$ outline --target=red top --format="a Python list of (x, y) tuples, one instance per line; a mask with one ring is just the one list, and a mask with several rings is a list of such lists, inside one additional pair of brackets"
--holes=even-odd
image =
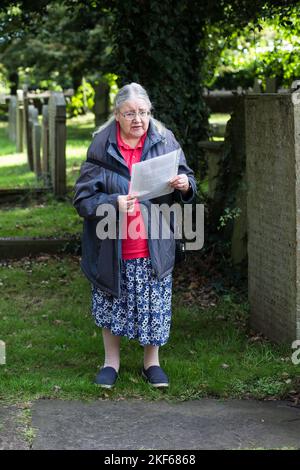
[[(122, 249), (122, 259), (128, 259), (146, 257), (150, 257), (145, 227), (138, 200), (136, 201), (133, 214), (127, 213), (127, 236), (125, 239), (123, 230)], [(122, 155), (128, 166), (131, 175), (132, 165), (134, 163), (140, 162), (143, 148), (147, 133), (144, 134), (140, 139), (136, 147), (133, 148), (128, 145), (122, 140), (120, 132), (120, 126), (117, 121), (117, 145)], [(135, 239), (131, 238), (128, 231), (130, 224), (133, 224), (139, 234), (139, 238)]]

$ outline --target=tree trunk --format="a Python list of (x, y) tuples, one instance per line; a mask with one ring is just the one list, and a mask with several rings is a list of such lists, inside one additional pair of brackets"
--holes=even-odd
[(10, 89), (10, 94), (13, 95), (17, 95), (17, 91), (19, 84), (19, 77), (18, 72), (14, 71), (9, 73)]
[[(206, 17), (197, 2), (184, 2), (180, 0), (150, 1), (135, 2), (133, 10), (131, 2), (125, 2), (118, 0), (115, 7), (113, 31), (115, 42), (111, 56), (110, 71), (114, 71), (120, 78), (119, 85), (136, 81), (146, 88), (154, 107), (154, 115), (172, 130), (184, 149), (188, 161), (195, 171), (199, 170), (204, 160), (198, 142), (207, 138), (207, 129), (208, 113), (202, 97), (201, 82), (201, 63), (204, 57), (205, 51), (200, 49), (199, 45), (204, 33)], [(135, 47), (132, 46), (133, 34)]]

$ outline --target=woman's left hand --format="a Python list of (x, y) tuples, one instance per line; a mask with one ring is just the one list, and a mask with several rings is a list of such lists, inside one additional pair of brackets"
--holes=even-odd
[(179, 174), (171, 179), (169, 182), (170, 186), (183, 192), (184, 193), (188, 191), (189, 187), (189, 182), (188, 178), (186, 174)]

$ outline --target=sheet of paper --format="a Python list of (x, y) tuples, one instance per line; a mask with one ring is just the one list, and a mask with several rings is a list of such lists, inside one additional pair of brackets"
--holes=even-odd
[(150, 199), (171, 193), (175, 190), (168, 184), (170, 179), (177, 175), (179, 162), (180, 149), (176, 150), (155, 158), (134, 164), (132, 166), (131, 182), (130, 187), (129, 194), (135, 194), (139, 201)]

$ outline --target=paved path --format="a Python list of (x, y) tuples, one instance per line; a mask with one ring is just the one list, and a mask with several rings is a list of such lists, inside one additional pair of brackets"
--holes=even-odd
[(22, 412), (22, 409), (15, 405), (5, 406), (7, 405), (1, 405), (0, 401), (0, 450), (25, 450), (29, 448), (28, 443), (25, 438), (25, 431)]
[[(149, 450), (162, 449), (216, 449), (281, 448), (300, 449), (300, 408), (293, 406), (290, 402), (278, 401), (258, 401), (202, 399), (180, 403), (170, 403), (165, 401), (147, 402), (140, 400), (117, 401), (101, 400), (90, 402), (51, 400), (39, 400), (32, 403), (31, 411), (32, 419), (31, 425), (35, 430), (35, 437), (31, 443), (24, 438), (24, 430), (17, 424), (19, 412), (16, 407), (0, 408), (0, 449), (28, 448), (39, 449), (103, 449), (118, 450), (145, 449)], [(26, 434), (31, 435), (30, 427)]]
[[(122, 400), (118, 401), (102, 400), (90, 402), (51, 400), (39, 400), (32, 403), (31, 411), (32, 421), (28, 428), (22, 424), (22, 411), (16, 406), (0, 407), (0, 449), (101, 449), (118, 450), (145, 449), (149, 450), (162, 449), (258, 449), (287, 448), (300, 449), (300, 408), (293, 406), (290, 402), (278, 401), (258, 401), (202, 399), (180, 403), (169, 403), (165, 401), (147, 402), (140, 400)], [(32, 431), (34, 427), (35, 435), (32, 441)]]

